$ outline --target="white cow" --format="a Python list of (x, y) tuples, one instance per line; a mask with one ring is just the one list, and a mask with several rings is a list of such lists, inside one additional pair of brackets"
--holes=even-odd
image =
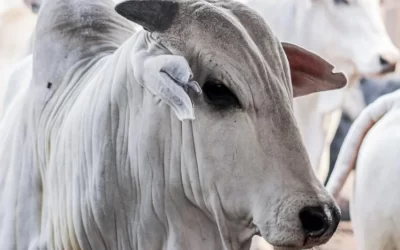
[(399, 159), (400, 151), (400, 91), (396, 91), (380, 98), (366, 108), (353, 124), (339, 154), (332, 176), (326, 188), (338, 199), (342, 187), (351, 171), (356, 167), (354, 189), (350, 204), (350, 209), (354, 234), (356, 240), (357, 248), (361, 250), (385, 250), (400, 249), (399, 231), (400, 227), (400, 202), (397, 188), (400, 181), (400, 163)]
[[(273, 245), (292, 249), (309, 248), (326, 242), (336, 230), (340, 215), (334, 201), (314, 175), (293, 116), (292, 98), (317, 91), (343, 87), (346, 82), (344, 74), (332, 73), (333, 66), (316, 55), (291, 44), (281, 44), (268, 27), (263, 19), (247, 6), (232, 1), (152, 1), (132, 0), (118, 4), (116, 13), (110, 0), (55, 0), (44, 2), (39, 13), (33, 56), (33, 81), (14, 95), (0, 124), (0, 238), (1, 249), (192, 249), (249, 249), (252, 237), (259, 233)], [(132, 26), (124, 17), (141, 25), (145, 28), (132, 36)]]
[(393, 70), (399, 56), (399, 52), (388, 36), (380, 11), (380, 0), (238, 0), (246, 3), (260, 13), (267, 21), (279, 39), (302, 46), (316, 53), (331, 62), (339, 69), (345, 72), (350, 82), (350, 86), (346, 89), (319, 93), (296, 99), (294, 104), (295, 116), (300, 126), (300, 130), (311, 159), (312, 165), (322, 181), (326, 178), (328, 167), (328, 159), (320, 159), (325, 152), (325, 157), (329, 157), (329, 147), (339, 122), (342, 106), (349, 114), (358, 115), (364, 107), (361, 92), (355, 87), (358, 75), (373, 74), (385, 71)]

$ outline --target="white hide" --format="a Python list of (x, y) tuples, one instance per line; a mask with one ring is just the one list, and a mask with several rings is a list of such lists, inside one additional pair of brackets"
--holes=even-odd
[(249, 5), (262, 15), (270, 25), (272, 29), (282, 41), (294, 43), (314, 52), (331, 62), (340, 70), (346, 71), (349, 81), (349, 86), (345, 89), (323, 92), (299, 98), (294, 101), (295, 116), (299, 124), (300, 130), (311, 159), (312, 165), (321, 180), (325, 180), (328, 167), (326, 159), (321, 159), (322, 155), (329, 155), (329, 147), (339, 123), (342, 107), (354, 114), (358, 114), (365, 105), (360, 98), (361, 94), (357, 87), (353, 87), (358, 81), (355, 77), (364, 74), (377, 73), (383, 70), (386, 66), (380, 64), (380, 56), (386, 59), (390, 65), (398, 60), (399, 54), (389, 37), (385, 29), (382, 17), (380, 15), (380, 0), (360, 0), (348, 1), (349, 4), (335, 4), (335, 0), (238, 0)]
[(350, 172), (355, 168), (355, 178), (352, 197), (350, 203), (350, 209), (353, 229), (358, 250), (377, 250), (400, 249), (399, 235), (400, 231), (400, 204), (397, 187), (400, 181), (400, 163), (399, 159), (400, 151), (400, 91), (396, 91), (378, 99), (363, 111), (353, 124), (344, 142), (331, 177), (326, 188), (337, 199)]

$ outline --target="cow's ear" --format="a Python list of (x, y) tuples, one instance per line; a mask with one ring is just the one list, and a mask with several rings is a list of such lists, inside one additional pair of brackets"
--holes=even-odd
[(288, 59), (291, 73), (291, 77), (293, 89), (293, 96), (296, 97), (302, 96), (317, 92), (337, 89), (346, 86), (347, 80), (343, 73), (333, 73), (334, 66), (322, 58), (315, 54), (295, 45), (287, 43), (281, 43)]
[(158, 56), (147, 55), (143, 56), (138, 56), (141, 58), (133, 58), (132, 62), (140, 62), (132, 64), (134, 65), (135, 78), (141, 85), (164, 102), (170, 106), (180, 120), (190, 119), (194, 119), (194, 108), (192, 102), (188, 93), (190, 89), (197, 94), (201, 94), (202, 90), (198, 83), (193, 80), (193, 75), (190, 66), (184, 57), (175, 55), (160, 55)]
[(116, 5), (115, 9), (117, 13), (131, 21), (136, 23), (140, 25), (145, 29), (152, 32), (164, 32), (172, 25), (173, 21), (178, 13), (179, 9), (179, 5), (177, 1), (171, 0), (172, 1), (164, 0), (127, 0)]

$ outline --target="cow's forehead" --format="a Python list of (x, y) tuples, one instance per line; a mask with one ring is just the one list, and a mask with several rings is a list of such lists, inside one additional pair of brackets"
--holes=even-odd
[(245, 62), (245, 64), (259, 67), (270, 66), (272, 71), (276, 69), (280, 71), (286, 66), (286, 59), (281, 44), (263, 19), (258, 13), (247, 6), (238, 2), (223, 0), (224, 1), (209, 0), (205, 1), (193, 1), (184, 7), (180, 14), (179, 35), (185, 42), (184, 44), (190, 46), (190, 44), (202, 50), (213, 50), (218, 54), (227, 56), (232, 60)]
[[(225, 0), (208, 0), (203, 2), (197, 2), (192, 5), (191, 6), (193, 13), (197, 13), (196, 18), (199, 23), (208, 25), (207, 29), (211, 29), (218, 33), (223, 32), (229, 34), (234, 38), (243, 38), (246, 34), (257, 43), (262, 43), (276, 39), (271, 30), (260, 15), (246, 5), (235, 1)], [(259, 34), (256, 36), (251, 36), (254, 34)]]
[[(234, 79), (230, 82), (240, 88), (249, 89), (253, 99), (262, 101), (273, 96), (278, 98), (277, 102), (287, 101), (292, 92), (288, 62), (281, 44), (261, 16), (247, 6), (238, 2), (223, 0), (208, 0), (206, 1), (187, 1), (180, 4), (179, 12), (170, 28), (162, 37), (168, 36), (167, 40), (170, 45), (182, 52), (191, 62), (196, 61), (201, 63), (195, 67), (205, 67), (207, 73), (210, 66), (217, 63), (216, 67), (211, 68), (212, 72), (224, 78)], [(207, 56), (202, 57), (205, 53)]]
[(208, 0), (198, 1), (191, 0), (187, 1), (183, 1), (179, 4), (180, 8), (179, 13), (171, 25), (170, 30), (174, 37), (178, 37), (187, 42), (187, 40), (196, 40), (196, 44), (208, 45), (205, 40), (212, 40), (214, 49), (217, 45), (221, 45), (225, 44), (232, 47), (240, 47), (248, 45), (252, 43), (257, 46), (269, 46), (275, 50), (280, 47), (279, 43), (269, 27), (258, 13), (247, 6), (238, 2), (227, 0)]
[[(191, 17), (195, 19), (196, 27), (202, 31), (194, 35), (197, 43), (205, 42), (201, 45), (204, 48), (217, 51), (216, 57), (227, 59), (223, 63), (233, 65), (236, 70), (235, 74), (240, 72), (241, 76), (253, 91), (259, 91), (262, 96), (272, 94), (277, 96), (281, 96), (291, 92), (289, 70), (285, 54), (279, 41), (262, 17), (258, 13), (242, 3), (231, 1), (209, 0), (202, 2), (197, 2), (192, 5)], [(282, 85), (273, 88), (265, 85)]]

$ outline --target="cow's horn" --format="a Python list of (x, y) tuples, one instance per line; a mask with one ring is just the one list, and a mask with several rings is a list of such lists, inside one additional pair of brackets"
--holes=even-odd
[(167, 30), (171, 25), (175, 17), (178, 13), (179, 5), (177, 1), (147, 0), (127, 0), (116, 5), (115, 9), (117, 13), (131, 21), (132, 21), (140, 25), (145, 29), (152, 32), (163, 32)]

